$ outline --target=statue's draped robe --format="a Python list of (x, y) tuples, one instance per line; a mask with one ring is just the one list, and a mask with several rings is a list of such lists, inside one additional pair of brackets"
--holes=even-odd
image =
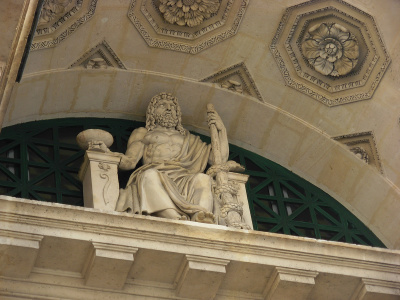
[[(196, 174), (203, 173), (206, 167), (210, 153), (211, 146), (201, 141), (199, 137), (191, 134), (187, 131), (180, 153), (170, 161), (148, 163), (134, 171), (130, 177), (125, 189), (121, 189), (116, 208), (116, 211), (128, 211), (137, 214), (150, 214), (170, 208), (174, 209), (189, 216), (197, 212), (202, 211), (207, 212), (207, 209), (198, 205), (200, 199), (195, 199), (194, 190), (194, 178)], [(152, 169), (157, 172), (162, 186), (169, 198), (163, 200), (161, 194), (159, 198), (151, 197), (146, 193), (145, 184), (152, 184), (144, 180), (144, 171)], [(146, 157), (146, 147), (144, 150), (144, 161), (148, 160)]]

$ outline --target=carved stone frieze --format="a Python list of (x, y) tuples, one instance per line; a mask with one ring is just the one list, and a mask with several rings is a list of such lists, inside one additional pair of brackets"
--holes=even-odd
[(73, 33), (81, 26), (91, 19), (95, 11), (98, 0), (45, 0), (41, 13), (33, 42), (31, 46), (31, 51), (47, 48), (55, 47)]
[(347, 146), (349, 150), (353, 153), (359, 158), (368, 164), (377, 168), (379, 172), (383, 174), (383, 169), (380, 160), (375, 140), (374, 135), (372, 131), (368, 132), (365, 132), (350, 134), (334, 137), (333, 139)]
[(84, 54), (77, 61), (72, 64), (69, 68), (82, 67), (88, 69), (106, 69), (109, 67), (115, 68), (126, 69), (125, 65), (121, 61), (116, 54), (105, 40), (103, 41), (92, 48)]
[(312, 0), (288, 8), (282, 18), (271, 44), (270, 48), (287, 85), (329, 106), (339, 105), (371, 98), (390, 62), (389, 56), (373, 17), (365, 12), (341, 0)]
[(195, 54), (220, 42), (235, 35), (238, 30), (241, 21), (250, 0), (160, 0), (132, 0), (128, 13), (128, 16), (149, 46), (159, 48)]
[(264, 101), (250, 73), (245, 64), (242, 62), (232, 66), (216, 73), (201, 80), (203, 82), (217, 83), (223, 88), (246, 95), (248, 95), (256, 98), (263, 102)]

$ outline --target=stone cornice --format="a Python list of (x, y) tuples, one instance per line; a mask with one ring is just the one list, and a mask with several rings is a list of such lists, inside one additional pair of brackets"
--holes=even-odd
[(168, 250), (168, 245), (183, 246), (179, 251), (189, 254), (197, 249), (206, 249), (214, 254), (221, 251), (226, 251), (226, 259), (235, 259), (246, 254), (245, 260), (252, 262), (261, 262), (261, 258), (291, 260), (305, 263), (314, 268), (327, 265), (339, 267), (342, 271), (346, 268), (390, 273), (400, 276), (400, 253), (397, 251), (333, 242), (261, 232), (232, 229), (215, 225), (200, 224), (183, 221), (175, 221), (145, 216), (134, 216), (124, 213), (107, 213), (97, 210), (9, 197), (1, 195), (0, 200), (2, 227), (14, 228), (17, 224), (23, 230), (35, 230), (40, 227), (43, 235), (49, 234), (46, 229), (54, 236), (61, 236), (65, 234), (65, 230), (71, 232), (83, 232), (90, 235), (94, 235), (101, 242), (104, 237), (122, 238), (121, 242), (128, 242), (123, 239), (140, 239), (144, 247), (153, 242), (164, 245)]
[[(44, 295), (42, 289), (35, 289), (38, 285), (47, 287), (46, 296), (59, 297), (60, 293), (74, 293), (78, 299), (86, 298), (87, 293), (96, 294), (101, 299), (107, 295), (114, 298), (120, 295), (134, 295), (156, 299), (174, 299), (178, 296), (187, 299), (199, 299), (203, 296), (219, 299), (291, 299), (293, 293), (301, 299), (325, 299), (323, 295), (326, 284), (347, 285), (342, 289), (349, 291), (342, 299), (349, 300), (354, 296), (357, 300), (376, 292), (383, 297), (394, 295), (400, 291), (400, 251), (391, 250), (261, 232), (235, 229), (214, 225), (113, 212), (105, 212), (100, 210), (0, 196), (0, 245), (17, 261), (28, 259), (27, 264), (19, 264), (18, 272), (7, 264), (3, 266), (8, 268), (0, 274), (0, 285), (10, 287), (5, 291), (0, 288), (0, 296), (9, 295), (8, 291), (16, 291), (12, 295), (36, 292), (39, 300)], [(28, 242), (18, 245), (19, 239)]]

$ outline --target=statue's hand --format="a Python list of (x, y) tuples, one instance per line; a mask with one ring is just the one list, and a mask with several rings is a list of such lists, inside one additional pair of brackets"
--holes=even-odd
[(101, 151), (102, 152), (107, 153), (111, 152), (108, 147), (107, 147), (103, 141), (90, 141), (89, 144), (89, 150)]
[(218, 131), (221, 131), (225, 129), (225, 127), (222, 121), (222, 120), (218, 114), (215, 110), (211, 111), (208, 111), (208, 115), (207, 113), (208, 119), (208, 125), (211, 126), (212, 124), (215, 125)]

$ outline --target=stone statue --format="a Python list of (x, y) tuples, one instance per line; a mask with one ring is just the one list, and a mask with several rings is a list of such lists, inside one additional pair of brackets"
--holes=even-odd
[[(141, 214), (149, 214), (165, 218), (190, 220), (208, 223), (214, 223), (213, 206), (212, 181), (210, 176), (203, 173), (208, 163), (213, 164), (212, 148), (201, 141), (199, 137), (191, 134), (181, 126), (181, 112), (177, 99), (170, 94), (162, 93), (153, 97), (147, 109), (146, 128), (139, 128), (134, 130), (129, 139), (126, 154), (121, 154), (120, 170), (131, 170), (135, 168), (139, 160), (143, 159), (143, 166), (134, 171), (129, 180), (125, 189), (121, 190), (116, 209), (118, 211), (128, 211)], [(226, 130), (219, 116), (215, 111), (208, 113), (208, 124), (214, 124), (217, 129), (222, 156), (227, 159), (229, 151)]]
[[(208, 124), (211, 130), (211, 145), (202, 142), (198, 136), (193, 135), (183, 128), (181, 121), (181, 112), (177, 99), (168, 93), (160, 93), (152, 98), (147, 110), (145, 127), (135, 129), (129, 137), (126, 154), (111, 152), (107, 147), (113, 143), (107, 133), (96, 130), (87, 130), (77, 136), (83, 148), (87, 149), (88, 161), (91, 161), (90, 169), (94, 172), (91, 176), (81, 176), (92, 183), (83, 186), (91, 186), (85, 206), (107, 208), (112, 202), (116, 211), (156, 216), (166, 218), (224, 225), (239, 228), (251, 229), (251, 221), (244, 184), (247, 180), (247, 175), (235, 174), (228, 171), (244, 171), (243, 167), (232, 161), (227, 161), (229, 153), (229, 146), (225, 127), (220, 117), (210, 103), (207, 107)], [(115, 159), (117, 159), (118, 168), (122, 170), (134, 170), (138, 162), (142, 159), (143, 165), (135, 170), (130, 176), (125, 189), (120, 189), (119, 194), (114, 192), (117, 184), (112, 184), (111, 179), (115, 181), (116, 173), (112, 174), (116, 168)], [(211, 166), (206, 174), (203, 173), (208, 162)], [(247, 214), (243, 215), (243, 206), (245, 202)], [(102, 195), (98, 191), (103, 184)], [(101, 179), (108, 179), (105, 183), (101, 183)], [(105, 137), (97, 139), (100, 135)], [(102, 151), (104, 155), (97, 152)]]

